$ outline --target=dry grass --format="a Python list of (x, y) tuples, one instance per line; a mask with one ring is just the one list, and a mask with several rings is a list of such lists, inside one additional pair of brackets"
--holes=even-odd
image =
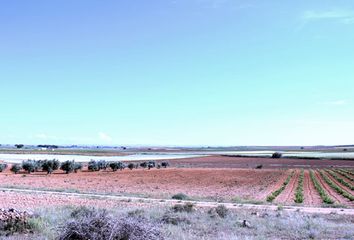
[[(222, 209), (228, 212), (222, 216), (216, 215), (217, 209), (211, 211), (208, 209), (199, 209), (189, 212), (184, 211), (180, 212), (173, 211), (170, 207), (156, 207), (144, 208), (124, 207), (112, 210), (108, 210), (110, 215), (115, 219), (139, 219), (143, 218), (148, 222), (156, 224), (161, 232), (164, 239), (179, 240), (186, 239), (194, 240), (219, 239), (223, 240), (240, 239), (333, 239), (350, 239), (354, 234), (354, 230), (352, 227), (354, 220), (354, 216), (334, 215), (336, 214), (324, 215), (314, 214), (310, 215), (299, 212), (268, 211), (236, 210), (228, 210)], [(40, 216), (41, 231), (31, 237), (33, 239), (56, 239), (62, 232), (63, 226), (77, 217), (77, 208), (71, 207), (63, 207), (59, 208), (51, 208), (36, 210), (36, 214)]]

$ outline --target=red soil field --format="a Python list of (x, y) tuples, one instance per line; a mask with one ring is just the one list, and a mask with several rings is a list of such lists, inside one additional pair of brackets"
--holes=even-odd
[(298, 179), (300, 172), (301, 171), (295, 170), (295, 172), (293, 176), (284, 190), (276, 199), (275, 202), (278, 203), (285, 204), (283, 203), (292, 204), (294, 203), (294, 197), (297, 185), (298, 185)]
[[(304, 177), (304, 206), (322, 206), (322, 201), (311, 180), (307, 168), (329, 168), (333, 166), (337, 168), (353, 166), (354, 161), (287, 159), (248, 158), (217, 156), (197, 158), (170, 160), (171, 168), (163, 169), (138, 169), (113, 172), (109, 171), (91, 172), (84, 171), (67, 175), (61, 171), (57, 171), (51, 175), (41, 172), (30, 174), (14, 174), (9, 171), (9, 166), (0, 176), (0, 186), (29, 188), (34, 189), (46, 189), (66, 191), (78, 191), (82, 192), (116, 194), (130, 196), (140, 196), (158, 198), (171, 198), (173, 194), (183, 193), (197, 200), (231, 201), (235, 198), (250, 200), (265, 201), (267, 196), (281, 186), (289, 174), (295, 169), (296, 173), (284, 190), (273, 202), (288, 205), (294, 204), (294, 197), (301, 168), (305, 168)], [(337, 203), (353, 207), (354, 203), (338, 194), (324, 182), (320, 175), (316, 173), (318, 180)], [(332, 178), (331, 179), (344, 189), (349, 190)], [(263, 169), (253, 169), (258, 165), (263, 164)], [(0, 193), (0, 198), (6, 193)]]
[(68, 205), (84, 206), (109, 207), (120, 206), (124, 203), (111, 200), (102, 199), (98, 200), (93, 199), (76, 197), (68, 196), (63, 196), (55, 195), (55, 196), (44, 194), (32, 194), (24, 193), (4, 192), (0, 192), (0, 208), (9, 209), (7, 208), (23, 209), (25, 210), (38, 208), (39, 206), (43, 206), (47, 207), (52, 206), (70, 206)]
[(84, 171), (76, 174), (73, 173), (68, 175), (58, 172), (51, 175), (41, 172), (23, 175), (24, 174), (14, 174), (6, 170), (6, 172), (0, 174), (0, 185), (31, 188), (76, 190), (84, 192), (109, 193), (120, 194), (133, 194), (154, 197), (162, 197), (169, 198), (173, 195), (179, 193), (184, 193), (191, 197), (218, 200), (231, 200), (236, 197), (249, 199), (264, 200), (269, 193), (273, 190), (274, 186), (279, 180), (283, 181), (286, 171), (280, 170), (217, 169), (181, 169), (169, 168), (171, 169), (133, 170), (126, 169), (122, 171), (112, 172), (111, 171), (89, 172)]
[(320, 196), (315, 188), (313, 183), (310, 177), (310, 174), (308, 170), (305, 170), (304, 173), (304, 205), (309, 206), (315, 206), (320, 205), (322, 204), (322, 200)]
[(194, 168), (192, 167), (203, 168), (254, 168), (258, 165), (262, 165), (264, 169), (265, 168), (328, 168), (334, 167), (337, 168), (354, 168), (354, 160), (331, 160), (317, 159), (319, 160), (311, 159), (291, 159), (283, 158), (279, 159), (265, 158), (243, 157), (221, 156), (209, 156), (207, 157), (203, 157), (183, 159), (177, 159), (169, 161), (172, 166), (177, 167)]
[[(340, 187), (345, 191), (352, 194), (353, 195), (354, 195), (354, 191), (342, 184), (335, 179), (329, 174), (326, 172), (325, 174), (336, 184)], [(346, 178), (341, 177), (344, 179)], [(351, 181), (346, 181), (349, 182)]]
[(326, 183), (321, 176), (318, 171), (315, 171), (315, 174), (318, 180), (318, 181), (326, 191), (333, 200), (338, 203), (341, 204), (348, 206), (354, 207), (354, 203), (349, 201), (348, 199), (339, 194)]

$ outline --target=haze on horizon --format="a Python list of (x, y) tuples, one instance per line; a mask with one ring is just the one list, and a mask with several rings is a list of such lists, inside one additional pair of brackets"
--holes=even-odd
[(213, 146), (258, 145), (330, 145), (353, 144), (354, 128), (354, 43), (354, 2), (349, 0), (328, 1), (285, 1), (237, 0), (103, 1), (34, 1), (15, 0), (2, 2), (0, 6), (0, 100), (2, 104), (0, 115), (0, 143), (48, 144), (141, 145), (209, 145)]

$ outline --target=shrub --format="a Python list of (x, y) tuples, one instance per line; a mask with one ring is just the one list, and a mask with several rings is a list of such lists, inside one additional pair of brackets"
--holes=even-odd
[(94, 214), (95, 213), (95, 209), (93, 208), (89, 208), (85, 206), (81, 206), (76, 208), (71, 212), (71, 217), (75, 218), (79, 218), (88, 217)]
[(282, 156), (283, 155), (279, 152), (276, 152), (272, 154), (272, 158), (281, 158)]
[(179, 193), (174, 195), (173, 194), (172, 199), (181, 200), (186, 200), (190, 198), (185, 194), (183, 193)]
[(48, 173), (49, 174), (50, 174), (54, 171), (58, 169), (59, 169), (60, 163), (59, 161), (54, 159), (55, 160), (47, 160), (43, 161), (42, 165), (42, 169)]
[(161, 221), (165, 224), (180, 225), (178, 224), (184, 223), (189, 224), (191, 223), (190, 220), (184, 217), (181, 217), (174, 213), (165, 213), (162, 218)]
[(2, 165), (0, 162), (0, 172), (4, 171), (7, 167), (7, 164), (3, 163)]
[(132, 170), (133, 170), (135, 166), (134, 165), (133, 163), (129, 163), (128, 166), (129, 169)]
[(221, 218), (225, 218), (227, 216), (228, 212), (228, 209), (224, 206), (226, 205), (218, 205), (215, 209), (216, 212)]
[(119, 168), (118, 162), (113, 162), (109, 163), (109, 167), (113, 170), (111, 171), (115, 171), (114, 172), (118, 170)]
[(91, 211), (86, 214), (77, 216), (60, 227), (61, 233), (58, 239), (61, 240), (80, 240), (97, 239), (138, 240), (162, 240), (163, 238), (162, 233), (157, 225), (144, 218), (139, 217), (135, 217), (115, 218), (107, 214), (107, 211), (99, 211)]
[(35, 161), (31, 160), (26, 160), (28, 161), (23, 161), (22, 166), (22, 168), (30, 174), (30, 173), (34, 172), (38, 169), (38, 165)]
[(14, 172), (16, 175), (19, 171), (20, 173), (21, 168), (20, 164), (13, 164), (10, 169), (10, 171)]
[(166, 168), (170, 165), (169, 164), (168, 162), (162, 162), (161, 165), (161, 167)]
[(99, 160), (97, 163), (99, 171), (100, 170), (106, 170), (108, 166), (108, 163), (104, 160)]
[(172, 206), (172, 210), (175, 212), (185, 212), (189, 213), (194, 211), (194, 209), (195, 205), (193, 203), (187, 202), (189, 203), (181, 204), (174, 204), (176, 205)]
[(81, 171), (83, 167), (81, 163), (76, 163), (75, 161), (74, 166), (74, 172), (77, 173), (80, 169)]
[(156, 167), (156, 163), (153, 161), (149, 161), (147, 165), (148, 169), (150, 170), (152, 168)]
[(71, 160), (66, 160), (68, 161), (62, 162), (60, 169), (64, 171), (65, 171), (66, 174), (68, 174), (74, 171), (75, 169), (75, 161), (73, 160), (69, 161)]
[(140, 167), (145, 168), (149, 165), (148, 164), (147, 162), (142, 162), (144, 163), (140, 163)]
[(100, 170), (99, 163), (94, 160), (91, 160), (88, 164), (88, 170), (91, 171), (98, 171)]
[(120, 162), (112, 162), (108, 164), (110, 165), (109, 166), (113, 171), (117, 171), (119, 168), (119, 170), (123, 170), (125, 167), (124, 163)]
[(12, 208), (7, 210), (3, 209), (0, 209), (0, 236), (2, 235), (6, 235), (6, 236), (15, 234), (16, 233), (29, 233), (32, 229), (30, 223), (29, 225), (30, 214), (25, 211), (19, 211), (15, 209)]

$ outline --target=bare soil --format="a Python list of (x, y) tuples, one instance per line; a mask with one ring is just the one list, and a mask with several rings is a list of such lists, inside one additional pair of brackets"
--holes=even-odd
[(184, 193), (192, 197), (218, 200), (220, 199), (231, 200), (236, 197), (249, 199), (264, 200), (267, 194), (272, 191), (274, 185), (282, 179), (286, 171), (271, 169), (266, 170), (232, 169), (181, 169), (171, 168), (169, 169), (154, 169), (148, 170), (138, 169), (113, 172), (109, 171), (91, 172), (84, 171), (76, 174), (73, 173), (68, 175), (58, 171), (51, 175), (41, 172), (30, 174), (13, 174), (8, 170), (0, 174), (0, 186), (12, 186), (39, 189), (62, 189), (66, 191), (79, 191), (86, 192), (105, 193), (142, 195), (152, 197), (162, 197), (169, 198), (173, 195), (179, 193)]
[(245, 157), (219, 156), (206, 156), (208, 157), (189, 158), (183, 159), (179, 159), (171, 160), (170, 164), (175, 167), (192, 168), (254, 168), (257, 166), (262, 165), (263, 168), (269, 168), (273, 169), (284, 168), (341, 168), (354, 168), (354, 160), (345, 160), (307, 159), (293, 159), (283, 158), (279, 159), (267, 158)]
[(316, 190), (314, 185), (312, 181), (311, 182), (310, 174), (308, 170), (305, 170), (304, 173), (304, 205), (309, 206), (317, 206), (322, 204), (322, 200), (320, 196)]
[(294, 204), (294, 197), (297, 185), (298, 185), (298, 179), (300, 172), (297, 170), (295, 170), (295, 172), (293, 176), (284, 190), (275, 200), (276, 203), (278, 203), (285, 204), (283, 203), (290, 204)]

